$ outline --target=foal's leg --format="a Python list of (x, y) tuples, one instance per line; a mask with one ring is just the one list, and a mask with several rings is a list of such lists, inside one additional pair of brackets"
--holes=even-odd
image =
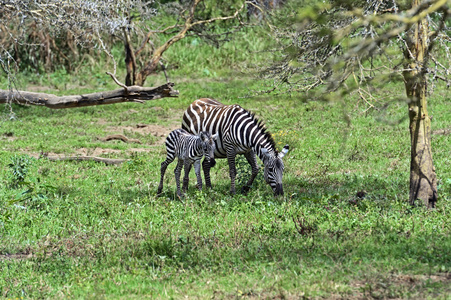
[(160, 194), (162, 191), (163, 187), (163, 183), (165, 172), (169, 164), (173, 162), (174, 158), (173, 156), (168, 155), (165, 161), (161, 163), (161, 167), (160, 172), (161, 173), (160, 182), (158, 188), (157, 194)]
[(192, 162), (188, 159), (186, 159), (184, 163), (184, 168), (185, 174), (184, 172), (183, 187), (183, 192), (186, 192), (188, 188), (189, 182), (189, 174), (192, 166)]
[(201, 172), (200, 159), (194, 162), (194, 166), (195, 172), (197, 179), (197, 188), (200, 190), (202, 190), (202, 181)]
[(181, 172), (183, 165), (183, 160), (179, 159), (176, 167), (174, 171), (175, 175), (177, 190), (177, 195), (180, 197), (182, 197), (182, 194), (180, 190), (180, 178)]

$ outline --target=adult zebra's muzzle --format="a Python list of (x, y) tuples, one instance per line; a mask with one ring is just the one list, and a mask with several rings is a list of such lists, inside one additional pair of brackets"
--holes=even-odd
[(277, 196), (282, 196), (284, 195), (283, 186), (281, 183), (276, 183), (276, 185), (274, 191), (274, 195)]

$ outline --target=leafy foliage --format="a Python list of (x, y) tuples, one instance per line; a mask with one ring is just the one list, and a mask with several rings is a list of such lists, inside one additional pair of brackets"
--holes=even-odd
[(131, 26), (130, 18), (138, 15), (143, 21), (155, 15), (155, 10), (151, 5), (152, 1), (97, 1), (83, 0), (71, 1), (63, 4), (59, 1), (34, 1), (12, 0), (3, 5), (2, 17), (7, 25), (0, 30), (0, 39), (6, 42), (1, 45), (0, 60), (4, 71), (9, 73), (10, 67), (15, 62), (20, 69), (34, 72), (51, 71), (64, 66), (72, 72), (77, 68), (72, 63), (86, 56), (93, 56), (97, 57), (99, 52), (104, 51), (109, 52), (115, 40), (107, 37), (120, 34), (124, 28)]
[[(277, 91), (300, 93), (309, 92), (308, 96), (332, 101), (336, 101), (351, 92), (358, 92), (360, 97), (372, 104), (377, 96), (372, 91), (391, 81), (402, 81), (402, 75), (407, 69), (405, 58), (410, 41), (406, 33), (416, 21), (426, 17), (432, 30), (431, 44), (426, 55), (430, 58), (426, 61), (432, 90), (436, 80), (443, 80), (449, 84), (448, 76), (450, 67), (448, 61), (441, 61), (440, 57), (445, 53), (449, 58), (450, 50), (446, 33), (449, 31), (447, 17), (449, 9), (445, 1), (431, 1), (431, 5), (423, 4), (413, 8), (402, 1), (316, 1), (309, 3), (302, 1), (290, 1), (286, 6), (274, 14), (272, 31), (274, 38), (278, 43), (278, 47), (273, 48), (276, 59), (273, 63), (269, 62), (261, 65), (260, 73), (262, 77), (274, 81), (274, 87)], [(411, 56), (408, 60), (414, 60)]]

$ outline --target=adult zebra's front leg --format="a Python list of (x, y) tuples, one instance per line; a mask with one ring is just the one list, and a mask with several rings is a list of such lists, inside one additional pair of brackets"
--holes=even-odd
[(234, 148), (230, 147), (231, 148), (227, 148), (226, 153), (227, 151), (227, 156), (229, 168), (229, 172), (231, 180), (230, 194), (234, 195), (236, 194), (235, 180), (236, 178), (236, 167), (235, 162), (236, 156), (236, 152)]
[(251, 166), (252, 172), (251, 176), (247, 183), (241, 188), (241, 192), (244, 194), (245, 194), (249, 191), (252, 184), (258, 173), (259, 169), (255, 153), (252, 150), (244, 154), (248, 162)]
[(210, 161), (209, 163), (207, 159), (204, 159), (202, 162), (202, 167), (204, 175), (205, 183), (206, 187), (211, 189), (212, 188), (210, 176), (210, 168), (211, 170)]

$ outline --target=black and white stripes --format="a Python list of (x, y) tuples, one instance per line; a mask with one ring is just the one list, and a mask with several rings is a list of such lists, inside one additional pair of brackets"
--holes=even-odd
[(180, 181), (181, 169), (185, 167), (185, 175), (183, 181), (183, 191), (185, 192), (188, 186), (189, 178), (189, 173), (192, 165), (194, 164), (195, 171), (197, 179), (197, 187), (202, 190), (202, 179), (200, 173), (200, 161), (204, 155), (206, 163), (213, 168), (215, 162), (214, 157), (215, 146), (214, 141), (217, 137), (217, 135), (212, 135), (208, 132), (200, 132), (196, 135), (191, 134), (183, 129), (176, 129), (170, 133), (166, 139), (165, 145), (166, 143), (167, 156), (165, 161), (161, 163), (161, 176), (157, 194), (160, 194), (163, 188), (163, 181), (165, 172), (167, 167), (177, 156), (178, 162), (174, 172), (175, 174), (177, 189), (177, 196), (182, 196), (180, 189)]
[[(203, 131), (218, 134), (215, 144), (216, 144), (214, 158), (228, 158), (229, 170), (231, 181), (231, 193), (235, 194), (235, 179), (236, 175), (235, 158), (236, 154), (244, 154), (252, 169), (252, 174), (243, 191), (247, 191), (256, 177), (258, 170), (256, 155), (261, 159), (265, 167), (264, 172), (264, 176), (266, 181), (271, 187), (276, 195), (283, 195), (283, 190), (282, 179), (284, 167), (282, 159), (289, 149), (287, 144), (280, 153), (276, 150), (274, 141), (270, 133), (268, 133), (262, 123), (257, 120), (254, 115), (238, 105), (225, 105), (215, 100), (207, 98), (202, 98), (193, 102), (185, 112), (183, 117), (182, 128), (194, 134)], [(211, 186), (209, 175), (209, 165), (205, 160), (203, 166), (207, 188)]]

